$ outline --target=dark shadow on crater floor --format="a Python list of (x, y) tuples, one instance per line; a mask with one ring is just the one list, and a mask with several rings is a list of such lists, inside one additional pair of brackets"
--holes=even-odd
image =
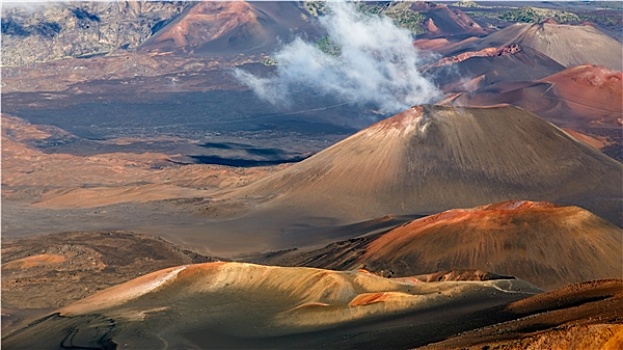
[(196, 163), (201, 164), (210, 164), (230, 166), (239, 167), (251, 167), (268, 166), (281, 164), (288, 163), (293, 163), (301, 161), (308, 157), (296, 157), (283, 159), (267, 160), (255, 160), (251, 159), (231, 158), (224, 158), (217, 156), (190, 156), (189, 158), (193, 159)]

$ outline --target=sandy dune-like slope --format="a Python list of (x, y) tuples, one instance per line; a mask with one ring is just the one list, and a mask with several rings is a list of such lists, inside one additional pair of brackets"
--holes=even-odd
[[(309, 268), (286, 268), (237, 263), (209, 263), (180, 266), (158, 271), (111, 288), (60, 309), (55, 313), (5, 337), (2, 342), (7, 349), (23, 347), (35, 348), (64, 346), (110, 348), (115, 344), (132, 348), (180, 348), (274, 347), (283, 348), (355, 347), (360, 348), (405, 347), (444, 337), (472, 326), (471, 319), (477, 324), (487, 323), (477, 316), (488, 309), (538, 293), (539, 289), (519, 280), (504, 279), (477, 281), (422, 283), (418, 281), (397, 281), (358, 271), (339, 272)], [(439, 332), (431, 332), (431, 322), (448, 322)], [(462, 323), (454, 321), (462, 316)]]
[(462, 45), (451, 47), (450, 51), (443, 54), (456, 54), (466, 51), (473, 51), (488, 47), (500, 47), (514, 44), (533, 49), (544, 54), (565, 67), (569, 67), (584, 64), (594, 64), (603, 65), (611, 69), (620, 70), (623, 62), (623, 49), (620, 43), (592, 26), (572, 25), (566, 25), (551, 23), (528, 24), (524, 23), (516, 23), (481, 39), (469, 41)]
[(463, 93), (457, 96), (450, 102), (455, 105), (468, 106), (483, 106), (500, 103), (507, 103), (522, 107), (563, 127), (579, 128), (584, 129), (595, 127), (618, 128), (623, 124), (623, 72), (610, 70), (602, 66), (588, 65), (581, 65), (565, 69), (560, 72), (535, 81), (529, 81), (512, 83), (504, 82), (488, 86), (470, 93)]
[(363, 220), (388, 214), (434, 213), (454, 208), (469, 207), (507, 200), (523, 199), (579, 205), (615, 222), (619, 220), (621, 191), (620, 182), (623, 166), (605, 155), (572, 138), (566, 133), (525, 110), (516, 107), (464, 108), (425, 105), (417, 106), (378, 123), (301, 162), (228, 194), (229, 198), (243, 198), (257, 201), (256, 213), (263, 213), (276, 220), (285, 213), (303, 213), (311, 217), (330, 217), (345, 220)]
[(248, 2), (244, 1), (230, 2), (214, 2), (208, 1), (198, 3), (188, 9), (174, 21), (159, 31), (152, 37), (142, 44), (139, 49), (143, 51), (191, 51), (213, 55), (226, 54), (252, 53), (269, 50), (278, 44), (278, 38), (285, 40), (292, 36), (292, 32), (304, 28), (308, 31), (312, 30), (310, 23), (304, 19), (304, 11), (297, 7), (296, 3), (281, 4), (274, 2)]
[[(583, 209), (576, 207), (560, 207), (544, 202), (510, 201), (469, 209), (456, 209), (412, 221), (387, 232), (336, 243), (314, 251), (272, 257), (264, 261), (271, 264), (310, 266), (334, 269), (364, 268), (389, 277), (407, 276), (451, 269), (474, 269), (518, 277), (545, 289), (557, 288), (565, 284), (603, 278), (620, 278), (623, 274), (623, 254), (620, 248), (623, 244), (623, 230)], [(430, 276), (425, 280), (434, 280), (440, 276)]]

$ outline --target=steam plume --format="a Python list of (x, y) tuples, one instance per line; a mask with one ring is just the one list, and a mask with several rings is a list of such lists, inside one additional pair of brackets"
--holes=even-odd
[(352, 104), (374, 104), (383, 113), (395, 112), (405, 109), (412, 105), (430, 102), (440, 97), (439, 89), (419, 72), (417, 67), (421, 60), (419, 53), (412, 45), (412, 39), (408, 31), (397, 27), (389, 18), (369, 15), (357, 11), (352, 3), (328, 2), (329, 14), (320, 18), (321, 25), (326, 29), (330, 41), (339, 48), (340, 53), (336, 55), (324, 54), (316, 45), (297, 38), (274, 55), (277, 65), (277, 75), (270, 78), (262, 78), (238, 69), (234, 71), (234, 75), (253, 90), (259, 97), (275, 104), (287, 104), (291, 92), (303, 89), (309, 89), (316, 93), (335, 97), (344, 102)]

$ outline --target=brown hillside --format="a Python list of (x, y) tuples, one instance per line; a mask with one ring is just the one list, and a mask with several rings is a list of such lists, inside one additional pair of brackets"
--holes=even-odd
[(582, 65), (567, 69), (539, 80), (513, 83), (506, 82), (487, 86), (471, 93), (462, 93), (452, 99), (451, 103), (455, 105), (468, 106), (485, 106), (493, 104), (506, 103), (522, 107), (562, 127), (580, 128), (582, 130), (595, 127), (618, 128), (623, 124), (623, 72), (610, 70), (602, 66), (588, 65)]
[(436, 81), (445, 92), (471, 92), (480, 88), (486, 88), (494, 84), (504, 82), (518, 82), (539, 80), (563, 70), (564, 67), (547, 56), (529, 47), (524, 47), (514, 44), (506, 46), (496, 47), (487, 47), (481, 50), (473, 51), (466, 51), (443, 58), (426, 68), (429, 73), (436, 75)]
[(619, 349), (623, 348), (623, 280), (600, 280), (571, 285), (549, 292), (540, 294), (511, 303), (498, 312), (514, 315), (515, 320), (500, 323), (456, 335), (444, 341), (421, 348), (426, 350), (465, 349), (473, 350), (492, 349), (566, 349), (589, 350), (599, 349), (604, 350)]
[(570, 283), (605, 278), (619, 278), (623, 276), (623, 254), (620, 248), (623, 244), (623, 231), (586, 211), (576, 207), (558, 207), (545, 203), (523, 202), (506, 202), (467, 210), (453, 210), (415, 221), (392, 230), (370, 243), (365, 253), (356, 261), (374, 271), (384, 270), (403, 275), (410, 275), (450, 268), (479, 269), (496, 273), (516, 276), (542, 288), (551, 289)]
[(570, 68), (541, 80), (551, 83), (557, 93), (566, 103), (569, 109), (577, 115), (587, 118), (587, 123), (623, 127), (623, 72), (611, 70), (601, 66), (583, 65)]
[(423, 14), (427, 17), (426, 24), (428, 32), (424, 36), (455, 36), (462, 37), (470, 35), (474, 35), (479, 36), (486, 35), (486, 31), (475, 21), (469, 15), (457, 8), (450, 8), (444, 4), (438, 4), (430, 2), (413, 2), (409, 9)]
[(195, 4), (184, 12), (174, 21), (158, 32), (140, 46), (140, 50), (147, 51), (191, 51), (207, 54), (231, 54), (259, 52), (275, 47), (278, 43), (278, 37), (284, 40), (292, 35), (291, 31), (297, 31), (304, 27), (307, 31), (312, 29), (309, 23), (304, 20), (304, 12), (293, 3), (261, 2), (248, 2), (244, 1), (224, 2), (203, 1)]
[(266, 263), (288, 266), (311, 266), (338, 270), (363, 268), (388, 277), (413, 276), (426, 281), (484, 275), (484, 271), (507, 276), (515, 276), (545, 289), (556, 288), (565, 284), (603, 278), (619, 278), (623, 276), (623, 254), (620, 249), (623, 243), (623, 231), (617, 227), (583, 209), (576, 207), (559, 207), (547, 202), (509, 201), (475, 208), (451, 210), (409, 222), (386, 232), (374, 234), (331, 244), (319, 249), (257, 259)]
[(380, 122), (295, 165), (273, 174), (253, 184), (227, 194), (227, 198), (244, 198), (257, 201), (256, 212), (271, 216), (273, 221), (287, 213), (303, 213), (312, 217), (330, 217), (353, 221), (392, 214), (432, 213), (459, 207), (469, 207), (518, 198), (582, 206), (616, 222), (620, 213), (619, 203), (621, 195), (620, 179), (623, 169), (622, 165), (601, 153), (577, 141), (561, 130), (526, 111), (516, 107), (464, 108), (425, 105), (415, 107)]
[(566, 67), (584, 64), (594, 64), (603, 65), (611, 69), (620, 70), (623, 62), (623, 49), (620, 43), (592, 26), (567, 25), (548, 23), (532, 24), (516, 23), (477, 41), (473, 41), (463, 46), (453, 49), (454, 51), (477, 50), (488, 47), (498, 47), (516, 44), (522, 47), (529, 47), (546, 55)]

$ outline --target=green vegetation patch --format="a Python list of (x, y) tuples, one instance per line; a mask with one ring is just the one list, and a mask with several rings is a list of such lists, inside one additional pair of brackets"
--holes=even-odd
[(324, 36), (316, 42), (316, 45), (323, 53), (328, 54), (334, 56), (339, 56), (341, 53), (341, 48), (331, 40), (328, 36)]
[[(427, 17), (420, 13), (410, 9), (411, 3), (406, 2), (378, 3), (357, 2), (357, 10), (363, 13), (371, 15), (383, 15), (393, 20), (395, 24), (410, 31), (411, 33), (418, 34), (424, 32), (423, 25)], [(329, 11), (325, 3), (321, 1), (305, 1), (303, 4), (304, 9), (313, 16), (320, 16), (324, 15)], [(334, 51), (332, 47), (325, 42), (318, 44), (329, 51)]]
[(500, 16), (500, 19), (508, 21), (517, 22), (538, 23), (552, 17), (557, 23), (576, 23), (581, 21), (580, 17), (574, 13), (571, 12), (531, 7), (525, 7), (512, 10)]
[(467, 0), (463, 0), (465, 1), (459, 1), (452, 4), (452, 6), (468, 8), (477, 8), (484, 7), (480, 5), (473, 1)]
[(274, 58), (270, 57), (269, 57), (262, 61), (262, 63), (263, 65), (268, 66), (275, 66), (277, 64)]
[(359, 10), (365, 13), (376, 15), (383, 15), (393, 20), (396, 25), (400, 27), (408, 30), (412, 33), (417, 34), (425, 32), (423, 28), (424, 23), (427, 18), (426, 16), (416, 11), (410, 10), (411, 2), (395, 2), (388, 4), (371, 4), (363, 2), (359, 6)]
[(408, 10), (403, 12), (398, 12), (386, 13), (386, 15), (394, 21), (397, 25), (410, 31), (415, 34), (424, 33), (423, 24), (427, 18), (425, 16), (415, 11)]
[(317, 17), (326, 14), (326, 5), (324, 1), (304, 1), (303, 6), (306, 11), (311, 15)]

